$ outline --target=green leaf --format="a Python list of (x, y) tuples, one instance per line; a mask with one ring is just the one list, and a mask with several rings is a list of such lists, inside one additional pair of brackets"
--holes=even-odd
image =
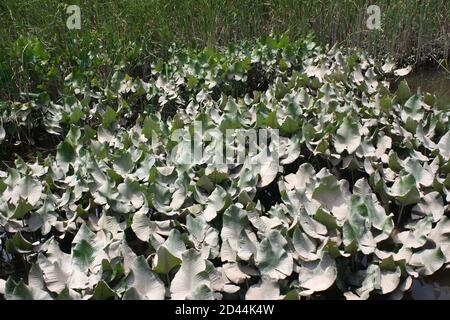
[(223, 242), (228, 241), (228, 244), (233, 252), (229, 257), (226, 256), (222, 256), (222, 261), (226, 261), (231, 258), (231, 262), (236, 260), (236, 255), (239, 249), (239, 241), (241, 237), (241, 233), (248, 225), (248, 219), (245, 211), (241, 209), (234, 205), (232, 205), (223, 213), (223, 226), (221, 232), (221, 238)]
[(26, 175), (19, 180), (16, 187), (14, 188), (13, 193), (11, 199), (15, 204), (21, 198), (28, 201), (28, 203), (32, 206), (36, 205), (40, 198), (41, 197), (43, 188), (41, 183), (30, 176)]
[(79, 242), (73, 247), (72, 252), (72, 260), (75, 267), (79, 268), (79, 270), (83, 272), (87, 272), (87, 270), (95, 259), (95, 249), (90, 245), (88, 241), (84, 240), (82, 240)]
[(21, 232), (18, 232), (12, 237), (11, 242), (14, 248), (20, 253), (28, 253), (32, 251), (34, 247), (34, 245), (24, 238)]
[(440, 269), (444, 265), (445, 261), (445, 257), (443, 253), (440, 248), (435, 248), (433, 249), (425, 249), (414, 254), (411, 257), (409, 264), (414, 267), (418, 270), (419, 274), (424, 275), (430, 275), (434, 273)]
[(94, 300), (107, 300), (117, 296), (115, 292), (109, 287), (107, 283), (102, 280), (100, 281), (99, 281), (94, 290), (92, 298)]
[(406, 81), (407, 80), (402, 80), (399, 84), (396, 93), (396, 97), (400, 103), (406, 102), (405, 101), (409, 98), (410, 98), (412, 94), (410, 89)]
[(214, 300), (214, 296), (211, 289), (205, 284), (202, 284), (198, 286), (185, 298), (188, 300)]
[(247, 300), (278, 300), (280, 297), (280, 289), (277, 281), (267, 277), (263, 277), (261, 281), (256, 284), (251, 286), (246, 293), (245, 298)]
[(447, 131), (445, 135), (441, 138), (438, 144), (438, 146), (441, 156), (445, 159), (443, 160), (448, 161), (450, 158), (450, 131)]
[(194, 249), (190, 249), (182, 254), (182, 264), (172, 281), (170, 286), (171, 298), (174, 300), (180, 300), (185, 299), (192, 294), (195, 295), (196, 290), (203, 285), (209, 286), (209, 280), (203, 275), (201, 273), (206, 270), (206, 264), (200, 253), (196, 252)]
[(144, 203), (144, 196), (140, 189), (140, 184), (136, 181), (132, 181), (128, 179), (126, 179), (123, 183), (119, 184), (117, 188), (119, 192), (119, 199), (123, 201), (130, 202), (133, 206), (135, 209), (139, 209)]
[(8, 278), (5, 284), (5, 296), (6, 300), (52, 300), (51, 296), (46, 292), (37, 288), (33, 288), (28, 286), (21, 280), (16, 284), (12, 278)]
[[(366, 255), (374, 252), (377, 242), (386, 239), (392, 231), (393, 225), (391, 217), (386, 216), (384, 209), (378, 202), (376, 196), (372, 194), (367, 194), (363, 195), (353, 195), (351, 198), (351, 203), (349, 217), (345, 222), (343, 228), (343, 239), (344, 245), (348, 247), (355, 243), (360, 250)], [(377, 229), (383, 232), (381, 236), (375, 237), (372, 232), (372, 228)]]
[(117, 113), (115, 110), (108, 106), (106, 110), (103, 114), (102, 125), (104, 128), (108, 128), (117, 118)]
[(15, 207), (14, 214), (9, 218), (16, 219), (21, 219), (34, 208), (34, 207), (25, 200), (21, 198), (20, 198), (16, 208)]
[(390, 190), (391, 195), (396, 198), (397, 201), (404, 205), (408, 205), (417, 203), (420, 199), (421, 196), (419, 191), (416, 186), (416, 181), (413, 175), (407, 174), (408, 175), (399, 176), (394, 182)]
[(122, 298), (124, 300), (134, 300), (132, 301), (139, 300), (146, 300), (145, 297), (140, 294), (136, 289), (132, 287), (133, 288), (129, 288), (124, 294)]
[(427, 235), (428, 236), (432, 229), (432, 220), (430, 215), (408, 226), (409, 231), (405, 231), (398, 234), (398, 237), (405, 247), (410, 248), (420, 248), (425, 245), (428, 239)]
[(75, 162), (76, 156), (76, 151), (73, 145), (68, 142), (64, 141), (58, 146), (57, 151), (56, 159), (59, 165), (63, 168), (64, 172), (68, 171), (69, 164)]
[(144, 214), (142, 213), (135, 213), (133, 217), (133, 221), (131, 227), (133, 231), (140, 240), (145, 242), (149, 241), (151, 232), (151, 226), (149, 218)]
[(210, 221), (214, 219), (217, 215), (217, 213), (224, 209), (226, 206), (230, 201), (228, 193), (221, 187), (220, 186), (216, 186), (216, 188), (211, 194), (208, 198), (208, 203), (206, 208), (203, 213), (203, 214), (207, 221)]
[(443, 200), (439, 192), (433, 191), (424, 196), (416, 206), (414, 206), (412, 210), (413, 214), (420, 216), (424, 216), (433, 215), (433, 222), (437, 222), (443, 217), (444, 213), (444, 205)]
[(158, 276), (153, 273), (150, 269), (144, 257), (139, 255), (132, 264), (130, 268), (130, 273), (127, 278), (127, 283), (130, 288), (134, 288), (138, 294), (150, 300), (160, 300), (164, 299), (165, 293), (165, 288), (163, 283)]
[(314, 292), (326, 290), (332, 286), (336, 279), (337, 275), (337, 269), (335, 260), (327, 253), (324, 253), (320, 260), (312, 262), (302, 262), (301, 267), (299, 271), (299, 285), (303, 288), (310, 290)]
[(156, 260), (156, 265), (153, 270), (158, 273), (165, 274), (166, 274), (176, 266), (180, 264), (181, 260), (178, 258), (172, 255), (168, 249), (163, 245), (162, 244), (157, 251)]
[(292, 257), (284, 248), (287, 244), (285, 239), (278, 230), (271, 230), (261, 242), (257, 254), (256, 264), (263, 275), (266, 275), (274, 279), (283, 279), (289, 276), (293, 270), (293, 261)]
[(295, 249), (302, 259), (306, 261), (311, 261), (319, 259), (319, 257), (316, 253), (317, 247), (317, 241), (311, 238), (304, 232), (303, 233), (297, 225), (294, 231), (292, 241)]
[(114, 159), (113, 164), (114, 169), (121, 175), (125, 175), (130, 172), (134, 168), (134, 164), (130, 153), (126, 151), (123, 151), (118, 153), (118, 155), (115, 155)]
[(349, 117), (345, 117), (342, 124), (341, 124), (336, 133), (336, 137), (334, 141), (334, 145), (337, 153), (342, 153), (345, 149), (350, 154), (354, 153), (359, 146), (361, 142), (361, 136), (358, 125), (357, 121)]
[(346, 216), (348, 211), (347, 200), (349, 194), (347, 181), (343, 180), (339, 181), (332, 175), (323, 170), (317, 174), (320, 178), (321, 177), (319, 185), (315, 188), (311, 198), (315, 199), (325, 206), (338, 220), (343, 220)]

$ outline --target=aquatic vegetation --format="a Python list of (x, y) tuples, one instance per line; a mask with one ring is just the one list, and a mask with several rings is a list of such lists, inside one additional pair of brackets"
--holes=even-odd
[[(117, 65), (107, 84), (98, 83), (90, 69), (77, 69), (66, 75), (56, 99), (45, 91), (26, 94), (26, 102), (1, 102), (0, 148), (11, 151), (21, 141), (45, 134), (54, 138), (54, 149), (33, 150), (33, 157), (18, 157), (0, 170), (0, 226), (2, 248), (9, 256), (0, 256), (2, 263), (14, 263), (16, 272), (0, 281), (0, 290), (6, 299), (296, 299), (325, 297), (332, 290), (349, 299), (367, 299), (378, 294), (400, 299), (411, 286), (412, 279), (429, 276), (448, 266), (450, 259), (450, 223), (448, 212), (450, 197), (450, 104), (444, 99), (428, 93), (412, 92), (404, 78), (411, 69), (396, 67), (393, 63), (375, 60), (363, 52), (332, 47), (325, 50), (309, 39), (292, 42), (286, 37), (267, 37), (252, 43), (239, 43), (222, 50), (195, 50), (173, 47), (169, 59), (155, 62), (145, 80), (126, 73), (123, 65)], [(278, 152), (279, 164), (215, 163), (215, 152), (206, 152), (193, 163), (179, 161), (185, 154), (180, 142), (194, 140), (208, 151), (227, 143), (207, 135), (207, 129), (228, 130), (266, 129), (280, 134), (259, 151)], [(197, 121), (205, 130), (200, 134), (192, 128)], [(181, 141), (174, 138), (173, 132), (182, 132)]]
[[(133, 0), (98, 1), (80, 0), (71, 2), (55, 0), (30, 1), (26, 0), (2, 0), (0, 6), (0, 98), (17, 99), (19, 93), (29, 91), (32, 82), (48, 73), (33, 74), (27, 60), (22, 64), (20, 52), (14, 53), (14, 42), (24, 36), (35, 36), (42, 41), (44, 49), (58, 60), (55, 69), (50, 71), (53, 83), (61, 81), (58, 74), (67, 63), (73, 67), (88, 62), (88, 55), (93, 54), (99, 49), (110, 54), (111, 62), (104, 65), (94, 74), (98, 81), (109, 79), (115, 65), (132, 60), (137, 62), (127, 72), (144, 77), (148, 72), (147, 66), (156, 57), (167, 56), (167, 50), (174, 41), (177, 45), (221, 47), (240, 40), (251, 40), (272, 32), (289, 35), (294, 38), (306, 36), (312, 31), (321, 45), (339, 43), (347, 47), (357, 47), (377, 56), (388, 54), (396, 58), (418, 63), (449, 58), (450, 2), (446, 0), (420, 1), (412, 0), (379, 0), (375, 1), (361, 0), (322, 0), (318, 2), (307, 0), (267, 0), (263, 1), (245, 0)], [(78, 4), (81, 10), (81, 30), (70, 30), (65, 26), (69, 15), (66, 10), (69, 5)], [(380, 7), (381, 30), (371, 30), (366, 27), (371, 14), (366, 11), (372, 4)], [(77, 52), (76, 59), (67, 56), (68, 52)], [(140, 43), (143, 47), (135, 50), (132, 43)], [(26, 52), (33, 50), (35, 46), (28, 46)], [(95, 60), (94, 65), (104, 60)]]

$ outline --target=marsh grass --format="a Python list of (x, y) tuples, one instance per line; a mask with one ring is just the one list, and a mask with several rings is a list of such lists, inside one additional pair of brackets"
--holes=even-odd
[[(363, 48), (373, 54), (380, 55), (386, 54), (410, 62), (421, 62), (430, 57), (446, 58), (449, 54), (450, 36), (450, 0), (419, 1), (415, 0), (380, 0), (376, 1), (360, 0), (189, 0), (119, 0), (113, 1), (91, 0), (1, 0), (0, 5), (0, 76), (18, 78), (17, 71), (8, 65), (17, 64), (18, 57), (7, 52), (18, 38), (35, 36), (41, 41), (48, 52), (63, 59), (76, 59), (82, 50), (90, 47), (103, 50), (112, 58), (111, 63), (122, 61), (139, 64), (135, 69), (141, 72), (146, 70), (144, 66), (156, 56), (161, 57), (166, 56), (171, 43), (198, 47), (209, 46), (224, 46), (235, 41), (255, 38), (272, 32), (287, 35), (293, 39), (313, 33), (320, 44), (338, 43), (347, 46)], [(65, 22), (68, 16), (65, 11), (66, 4), (78, 4), (82, 11), (82, 30), (67, 30)], [(379, 4), (382, 14), (382, 31), (368, 30), (366, 26), (367, 15), (366, 10), (370, 4)], [(110, 74), (109, 70), (99, 70), (100, 73)], [(130, 47), (129, 43), (136, 43), (136, 47)], [(15, 83), (16, 88), (24, 85)]]

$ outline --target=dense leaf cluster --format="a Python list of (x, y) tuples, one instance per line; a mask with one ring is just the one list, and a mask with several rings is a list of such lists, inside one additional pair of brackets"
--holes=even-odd
[[(30, 159), (17, 158), (0, 172), (0, 221), (2, 277), (0, 291), (6, 299), (285, 299), (316, 298), (335, 291), (348, 299), (364, 299), (381, 294), (398, 299), (410, 288), (412, 279), (432, 275), (450, 262), (450, 223), (448, 215), (450, 196), (450, 140), (449, 103), (433, 95), (411, 91), (406, 82), (398, 80), (410, 70), (397, 68), (389, 62), (381, 63), (362, 53), (336, 48), (323, 50), (309, 40), (291, 42), (282, 37), (262, 39), (255, 44), (239, 44), (222, 51), (174, 49), (169, 61), (154, 64), (146, 80), (127, 75), (119, 65), (106, 86), (96, 83), (89, 72), (74, 72), (66, 76), (65, 85), (58, 100), (45, 93), (28, 95), (27, 102), (1, 102), (0, 148), (16, 145), (24, 132), (33, 130), (55, 136), (56, 150)], [(266, 129), (279, 131), (281, 139), (271, 141), (267, 150), (281, 149), (279, 165), (215, 164), (211, 152), (192, 165), (180, 164), (169, 156), (178, 144), (170, 135), (179, 128), (190, 138), (194, 121), (200, 121), (204, 129)], [(210, 151), (217, 140), (195, 136)]]

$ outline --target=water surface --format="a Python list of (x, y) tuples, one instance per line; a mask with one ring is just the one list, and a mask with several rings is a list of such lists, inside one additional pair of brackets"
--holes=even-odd
[(428, 92), (433, 93), (437, 95), (445, 95), (450, 98), (450, 72), (441, 67), (423, 67), (416, 69), (412, 74), (408, 75), (406, 79), (408, 83), (413, 90), (420, 88), (422, 92)]
[(447, 270), (442, 270), (431, 276), (413, 280), (410, 290), (406, 293), (404, 298), (410, 300), (450, 300), (450, 269), (445, 269)]

